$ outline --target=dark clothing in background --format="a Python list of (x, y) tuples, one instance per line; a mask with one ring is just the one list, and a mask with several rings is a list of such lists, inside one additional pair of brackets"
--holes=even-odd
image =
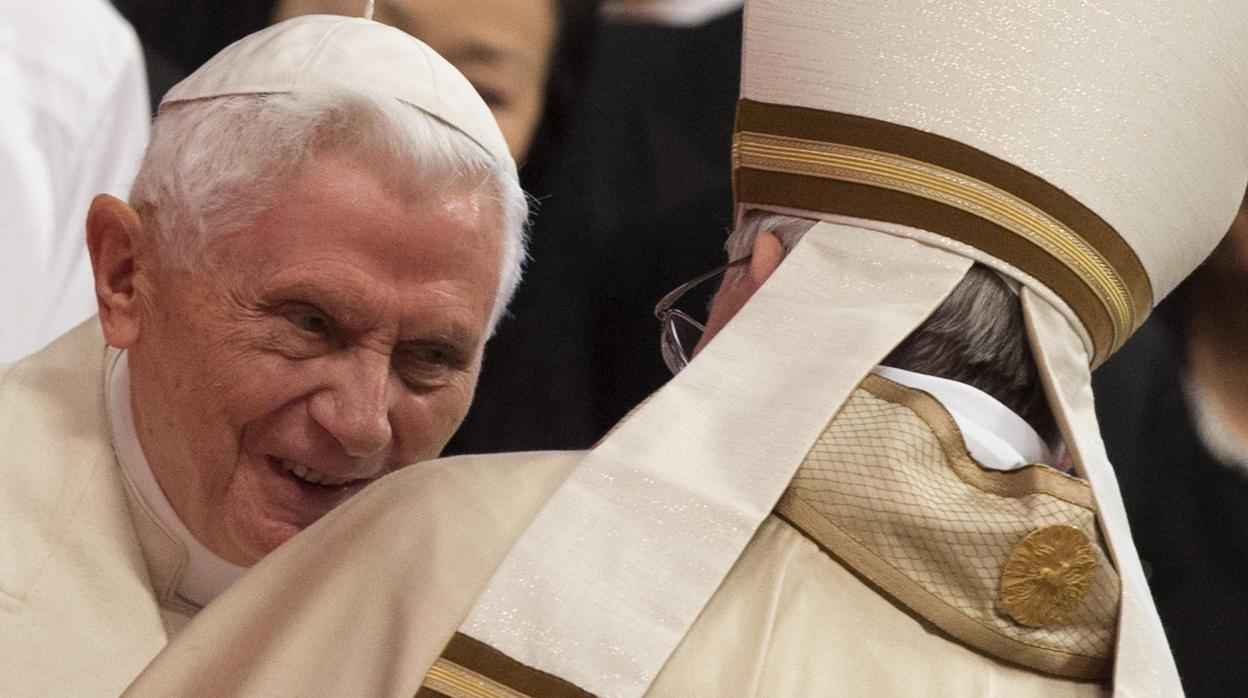
[(1168, 300), (1132, 339), (1093, 376), (1098, 416), (1108, 452), (1118, 477), (1133, 534), (1187, 694), (1194, 697), (1248, 695), (1248, 478), (1215, 459), (1205, 448), (1194, 425), (1182, 384), (1186, 370), (1182, 323), (1173, 315), (1181, 308), (1182, 298)]
[(201, 0), (113, 0), (113, 4), (135, 28), (143, 46), (148, 72), (153, 114), (161, 98), (172, 86), (192, 72), (227, 45), (266, 26), (276, 0), (219, 0), (212, 2)]
[(488, 347), (475, 402), (463, 426), (447, 448), (446, 454), (589, 447), (637, 402), (669, 378), (658, 351), (658, 324), (651, 313), (655, 302), (671, 288), (723, 262), (722, 249), (731, 215), (730, 150), (740, 71), (741, 11), (737, 11), (697, 27), (626, 24), (602, 24), (584, 96), (534, 192), (540, 199), (532, 235), (531, 262), (510, 312)]

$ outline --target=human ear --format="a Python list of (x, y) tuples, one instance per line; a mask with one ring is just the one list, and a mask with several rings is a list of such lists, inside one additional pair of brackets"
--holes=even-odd
[(777, 236), (768, 231), (762, 231), (755, 237), (749, 268), (749, 275), (754, 287), (759, 287), (764, 283), (780, 264), (784, 256), (783, 246)]
[(93, 200), (88, 212), (86, 224), (87, 244), (93, 270), (100, 322), (107, 342), (114, 347), (127, 348), (134, 344), (139, 335), (140, 324), (139, 299), (135, 286), (142, 229), (142, 221), (136, 211), (124, 202), (108, 194), (100, 194)]
[(755, 239), (747, 273), (739, 276), (728, 274), (713, 301), (709, 317), (702, 337), (694, 351), (695, 355), (737, 313), (778, 267), (784, 256), (783, 246), (778, 238), (770, 232), (760, 232)]

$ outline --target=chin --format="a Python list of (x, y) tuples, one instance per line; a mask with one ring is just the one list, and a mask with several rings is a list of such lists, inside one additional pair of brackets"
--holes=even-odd
[(303, 529), (292, 524), (281, 522), (269, 522), (268, 525), (256, 526), (241, 535), (234, 548), (240, 560), (230, 560), (235, 564), (251, 566), (275, 550), (288, 540), (297, 534)]

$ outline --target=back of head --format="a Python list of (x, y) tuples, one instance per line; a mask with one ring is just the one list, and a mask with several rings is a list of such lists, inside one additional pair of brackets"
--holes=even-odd
[[(883, 365), (947, 379), (970, 385), (993, 397), (1027, 421), (1047, 441), (1052, 442), (1056, 436), (1056, 426), (1047, 405), (1042, 386), (1027, 338), (1024, 320), (1017, 294), (1001, 276), (983, 264), (975, 263), (949, 295), (922, 324), (900, 342), (882, 361)], [(760, 231), (776, 235), (785, 251), (791, 250), (816, 223), (816, 219), (757, 210), (746, 214), (734, 230), (727, 243), (729, 256), (735, 259), (747, 255)]]

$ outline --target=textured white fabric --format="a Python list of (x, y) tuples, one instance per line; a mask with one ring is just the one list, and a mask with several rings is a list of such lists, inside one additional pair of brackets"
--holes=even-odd
[(1027, 422), (993, 397), (971, 386), (943, 378), (880, 365), (873, 372), (894, 382), (926, 392), (937, 400), (950, 413), (962, 434), (967, 450), (974, 459), (986, 467), (999, 470), (1012, 470), (1031, 464), (1055, 465), (1052, 454), (1042, 438)]
[(312, 78), (319, 84), (339, 84), (370, 89), (416, 107), (466, 134), (500, 162), (516, 168), (506, 143), (489, 108), (460, 72), (425, 44), (405, 32), (371, 20), (329, 15), (307, 15), (290, 19), (250, 35), (225, 48), (193, 74), (172, 88), (161, 101), (161, 111), (182, 102), (229, 95), (292, 92), (308, 86)]
[[(460, 630), (527, 665), (567, 679), (603, 698), (642, 695), (788, 484), (812, 443), (862, 378), (945, 298), (970, 267), (970, 260), (910, 241), (822, 222), (811, 229), (761, 289), (687, 367), (592, 451), (552, 498), (503, 563)], [(862, 259), (889, 259), (888, 267), (860, 263)]]
[(0, 296), (0, 363), (11, 362), (34, 351), (95, 313), (96, 305), (90, 263), (85, 243), (85, 216), (93, 196), (102, 192), (125, 198), (147, 142), (149, 117), (146, 79), (139, 45), (132, 29), (105, 0), (0, 0), (0, 159), (0, 275), (4, 292)]
[(1065, 315), (1028, 289), (1024, 289), (1021, 298), (1035, 357), (1044, 382), (1049, 403), (1082, 476), (1088, 481), (1093, 491), (1104, 536), (1121, 578), (1122, 590), (1113, 684), (1115, 695), (1135, 697), (1144, 696), (1170, 697), (1183, 695), (1177, 671), (1132, 539), (1116, 477), (1107, 457), (1100, 435), (1093, 402), (1091, 379), (1082, 345)]
[(134, 424), (130, 396), (130, 385), (127, 355), (124, 351), (119, 353), (107, 370), (105, 397), (115, 453), (121, 466), (141, 497), (159, 520), (160, 524), (184, 546), (187, 554), (187, 564), (176, 582), (176, 593), (184, 600), (195, 606), (202, 608), (222, 593), (246, 572), (246, 568), (231, 564), (210, 551), (193, 535), (181, 520), (163, 492), (142, 449)]
[(1243, 51), (1243, 37), (1248, 35), (1248, 4), (1235, 0), (1161, 4), (1146, 0), (1122, 0), (1112, 5), (1048, 1), (954, 0), (916, 3), (912, 0), (752, 0), (747, 4), (742, 77), (742, 98), (873, 117), (951, 138), (1019, 166), (1067, 192), (1106, 220), (1135, 250), (1152, 280), (1155, 300), (1160, 300), (1211, 251), (1232, 221), (1248, 179), (1248, 78), (1248, 52)]

